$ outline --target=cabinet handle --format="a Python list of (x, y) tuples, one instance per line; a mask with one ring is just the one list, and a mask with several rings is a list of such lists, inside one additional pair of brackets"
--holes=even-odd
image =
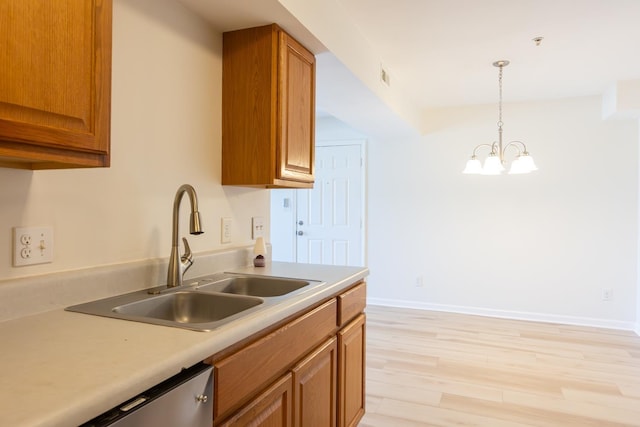
[(298, 223), (298, 225), (304, 225), (304, 222), (301, 220), (299, 220)]
[(206, 403), (208, 400), (208, 396), (206, 395), (201, 395), (203, 394), (196, 396), (196, 400), (201, 403)]
[(304, 235), (303, 231), (298, 231), (297, 234), (299, 236), (303, 236)]

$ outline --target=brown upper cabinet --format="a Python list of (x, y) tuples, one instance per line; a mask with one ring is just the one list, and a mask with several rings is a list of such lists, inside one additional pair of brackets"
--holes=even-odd
[(271, 25), (228, 32), (223, 34), (223, 85), (222, 89), (223, 107), (222, 134), (222, 185), (230, 185), (275, 188), (312, 188), (314, 180), (315, 89), (315, 56), (276, 25)]
[(112, 0), (57, 0), (53, 1), (33, 0), (1, 0), (0, 5), (0, 76), (0, 166), (28, 169), (43, 169), (109, 166), (110, 156), (111, 38), (112, 24)]

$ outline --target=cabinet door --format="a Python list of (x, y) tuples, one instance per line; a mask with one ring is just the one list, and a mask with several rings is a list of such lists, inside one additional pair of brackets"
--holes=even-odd
[(364, 414), (365, 406), (365, 315), (362, 314), (338, 333), (339, 359), (339, 408), (338, 427), (344, 427), (356, 426)]
[(283, 31), (279, 32), (279, 102), (278, 141), (276, 153), (277, 163), (277, 179), (298, 181), (312, 183), (314, 179), (315, 109), (315, 57), (305, 48)]
[(0, 4), (0, 42), (3, 52), (0, 56), (0, 67), (3, 71), (0, 82), (0, 165), (35, 169), (86, 166), (109, 166), (111, 55), (111, 0), (57, 0), (53, 1), (35, 0), (3, 0)]
[(294, 427), (334, 427), (336, 423), (337, 387), (337, 345), (336, 338), (331, 338), (302, 361), (293, 369), (294, 397)]
[(289, 373), (270, 387), (263, 393), (244, 407), (233, 416), (224, 422), (220, 424), (215, 423), (216, 426), (227, 427), (292, 427), (292, 375)]

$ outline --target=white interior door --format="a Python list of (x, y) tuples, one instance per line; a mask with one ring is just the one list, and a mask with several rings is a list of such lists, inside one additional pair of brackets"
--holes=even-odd
[(363, 174), (362, 145), (347, 145), (316, 146), (315, 184), (312, 190), (296, 190), (296, 262), (304, 263), (364, 266), (363, 242), (364, 238), (363, 227)]

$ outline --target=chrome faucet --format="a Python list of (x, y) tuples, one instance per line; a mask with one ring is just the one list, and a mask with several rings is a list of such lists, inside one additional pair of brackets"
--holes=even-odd
[(181, 185), (176, 193), (173, 205), (173, 215), (172, 246), (168, 269), (167, 282), (167, 287), (170, 288), (182, 285), (183, 281), (183, 275), (193, 263), (193, 257), (186, 238), (182, 238), (185, 248), (185, 253), (180, 258), (178, 239), (179, 235), (178, 226), (178, 221), (180, 204), (184, 193), (187, 193), (190, 199), (191, 208), (190, 221), (190, 234), (197, 235), (203, 233), (201, 226), (198, 208), (197, 196), (194, 188), (188, 184)]

